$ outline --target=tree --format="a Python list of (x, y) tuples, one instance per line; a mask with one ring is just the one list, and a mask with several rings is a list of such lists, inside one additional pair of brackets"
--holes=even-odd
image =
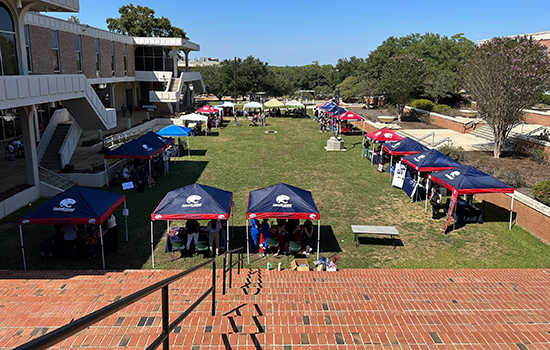
[(404, 107), (413, 94), (418, 93), (423, 85), (426, 69), (426, 65), (423, 60), (411, 55), (405, 55), (391, 58), (384, 67), (380, 83), (381, 87), (381, 91), (385, 92), (397, 105), (398, 118), (401, 122)]
[(228, 76), (227, 71), (224, 66), (227, 65), (227, 61), (225, 64), (223, 62), (219, 65), (213, 66), (204, 66), (194, 67), (192, 71), (196, 71), (200, 72), (204, 83), (206, 92), (214, 95), (221, 101), (222, 97), (227, 95), (232, 92), (233, 80), (231, 76)]
[(514, 125), (524, 120), (523, 109), (530, 107), (542, 93), (550, 89), (550, 59), (546, 53), (545, 48), (531, 37), (515, 37), (513, 38), (494, 38), (480, 45), (473, 50), (473, 54), (465, 68), (465, 85), (468, 92), (475, 100), (480, 113), (491, 127), (494, 135), (494, 157), (499, 159), (505, 141)]
[(377, 84), (375, 80), (369, 79), (362, 77), (354, 76), (350, 76), (337, 86), (340, 88), (340, 93), (342, 98), (345, 99), (352, 97), (356, 97), (361, 98), (376, 95), (378, 88)]
[(459, 84), (459, 78), (457, 74), (447, 71), (443, 71), (436, 73), (432, 74), (426, 79), (425, 86), (425, 94), (429, 97), (433, 99), (435, 104), (438, 104), (441, 98), (450, 97), (451, 93), (455, 93), (457, 91)]
[(121, 18), (107, 18), (106, 21), (109, 30), (117, 33), (140, 37), (179, 37), (187, 39), (186, 33), (180, 28), (172, 26), (170, 20), (164, 17), (156, 18), (154, 10), (144, 6), (130, 4), (121, 6), (118, 10)]
[(71, 15), (67, 20), (67, 21), (75, 23), (80, 24), (80, 21), (78, 17), (74, 15)]

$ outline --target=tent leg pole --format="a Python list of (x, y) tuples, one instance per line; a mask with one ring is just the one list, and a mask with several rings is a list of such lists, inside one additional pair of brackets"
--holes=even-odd
[(247, 246), (247, 259), (249, 265), (250, 263), (250, 252), (249, 243), (248, 226), (248, 220), (246, 220), (246, 230)]
[[(126, 237), (126, 241), (128, 241), (128, 228), (127, 215), (124, 215), (125, 219), (125, 225)], [(126, 204), (126, 199), (124, 202), (124, 211), (125, 213), (127, 209)]]
[(104, 158), (104, 166), (106, 181), (106, 186), (109, 187), (109, 183), (108, 170), (106, 161)]
[(362, 145), (361, 154), (361, 158), (363, 157), (364, 147), (364, 125), (363, 123), (362, 132), (362, 143), (361, 141)]
[(153, 177), (152, 176), (152, 172), (151, 159), (149, 159), (149, 186), (151, 189), (152, 185), (152, 181)]
[(151, 247), (152, 261), (152, 265), (153, 269), (155, 267), (154, 256), (154, 251), (153, 244), (154, 246), (153, 231), (153, 222), (152, 220), (150, 224), (151, 230)]
[[(394, 175), (392, 176), (391, 169), (391, 168), (393, 165), (393, 155), (391, 155), (390, 158), (390, 183), (392, 183), (392, 179)], [(394, 173), (395, 175), (395, 166), (394, 168)]]
[(428, 177), (427, 179), (426, 193), (425, 204), (425, 212), (427, 212), (427, 206), (429, 193), (430, 185), (430, 181)]
[(317, 251), (317, 260), (319, 260), (320, 250), (320, 230), (321, 226), (320, 224), (320, 220), (318, 220), (318, 234)]
[(102, 258), (103, 270), (105, 270), (105, 264), (104, 247), (103, 234), (102, 229), (101, 222), (99, 226), (100, 236), (101, 250), (102, 254)]
[(187, 140), (188, 152), (188, 158), (190, 158), (190, 149), (189, 136), (187, 136)]
[(371, 167), (374, 163), (373, 161), (374, 157), (374, 141), (373, 144), (371, 154)]
[(23, 258), (24, 270), (27, 270), (26, 264), (26, 260), (25, 256), (24, 247), (22, 231), (22, 227), (23, 226), (19, 225), (20, 236), (21, 244), (22, 254)]
[(510, 212), (510, 216), (509, 229), (510, 231), (512, 226), (513, 210), (514, 198), (515, 192), (512, 194), (511, 207)]

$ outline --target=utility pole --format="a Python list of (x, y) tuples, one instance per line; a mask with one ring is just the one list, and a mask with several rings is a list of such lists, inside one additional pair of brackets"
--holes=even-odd
[(237, 75), (237, 69), (236, 71), (237, 64), (236, 57), (234, 57), (234, 93), (235, 99), (234, 103), (237, 104), (237, 87), (236, 83)]

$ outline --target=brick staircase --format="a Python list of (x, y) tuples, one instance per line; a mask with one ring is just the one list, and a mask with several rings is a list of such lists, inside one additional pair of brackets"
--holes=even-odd
[(54, 133), (39, 164), (46, 169), (57, 171), (55, 170), (61, 170), (61, 161), (59, 151), (71, 126), (71, 123), (59, 123), (56, 128)]
[[(239, 276), (234, 273), (233, 287), (225, 296), (221, 296), (221, 269), (217, 272), (218, 280), (216, 316), (211, 316), (209, 299), (201, 304), (170, 336), (171, 349), (377, 349), (388, 348), (411, 349), (546, 349), (550, 347), (550, 270), (420, 270), (344, 270), (336, 272), (312, 272), (243, 270)], [(0, 288), (0, 349), (12, 348), (180, 271), (138, 270), (115, 272), (85, 271), (0, 272), (1, 283)], [(160, 293), (156, 293), (55, 346), (59, 349), (112, 349), (116, 348), (143, 349), (161, 332)], [(170, 287), (170, 317), (171, 321), (210, 286), (211, 270), (201, 270)]]

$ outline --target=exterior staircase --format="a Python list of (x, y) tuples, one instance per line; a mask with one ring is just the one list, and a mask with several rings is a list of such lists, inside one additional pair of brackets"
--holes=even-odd
[(71, 123), (59, 123), (56, 128), (54, 133), (48, 145), (39, 165), (47, 169), (57, 171), (61, 170), (61, 161), (59, 153), (61, 147), (64, 141), (71, 126)]
[(178, 90), (180, 79), (181, 78), (172, 78), (168, 87), (167, 92), (177, 92)]
[[(494, 137), (492, 129), (489, 125), (486, 124), (477, 128), (469, 134), (470, 135), (485, 139), (494, 145)], [(503, 146), (503, 151), (509, 151), (511, 152), (515, 150), (516, 137), (519, 133), (511, 131), (508, 137), (505, 141), (504, 148)]]
[[(263, 269), (249, 269), (233, 275), (233, 288), (221, 295), (221, 269), (217, 272), (216, 316), (211, 316), (210, 298), (205, 299), (169, 336), (170, 349), (256, 349), (434, 349), (546, 349), (550, 347), (550, 275), (547, 270), (498, 269), (448, 270), (428, 269), (358, 270), (354, 269), (329, 272), (268, 271)], [(88, 271), (0, 271), (2, 303), (0, 329), (0, 344), (7, 349), (18, 346), (161, 280), (181, 271), (174, 270)], [(53, 346), (57, 349), (123, 348), (128, 349), (144, 349), (162, 330), (161, 293), (154, 294)], [(202, 269), (169, 286), (170, 322), (193, 303), (211, 284), (211, 269)]]

